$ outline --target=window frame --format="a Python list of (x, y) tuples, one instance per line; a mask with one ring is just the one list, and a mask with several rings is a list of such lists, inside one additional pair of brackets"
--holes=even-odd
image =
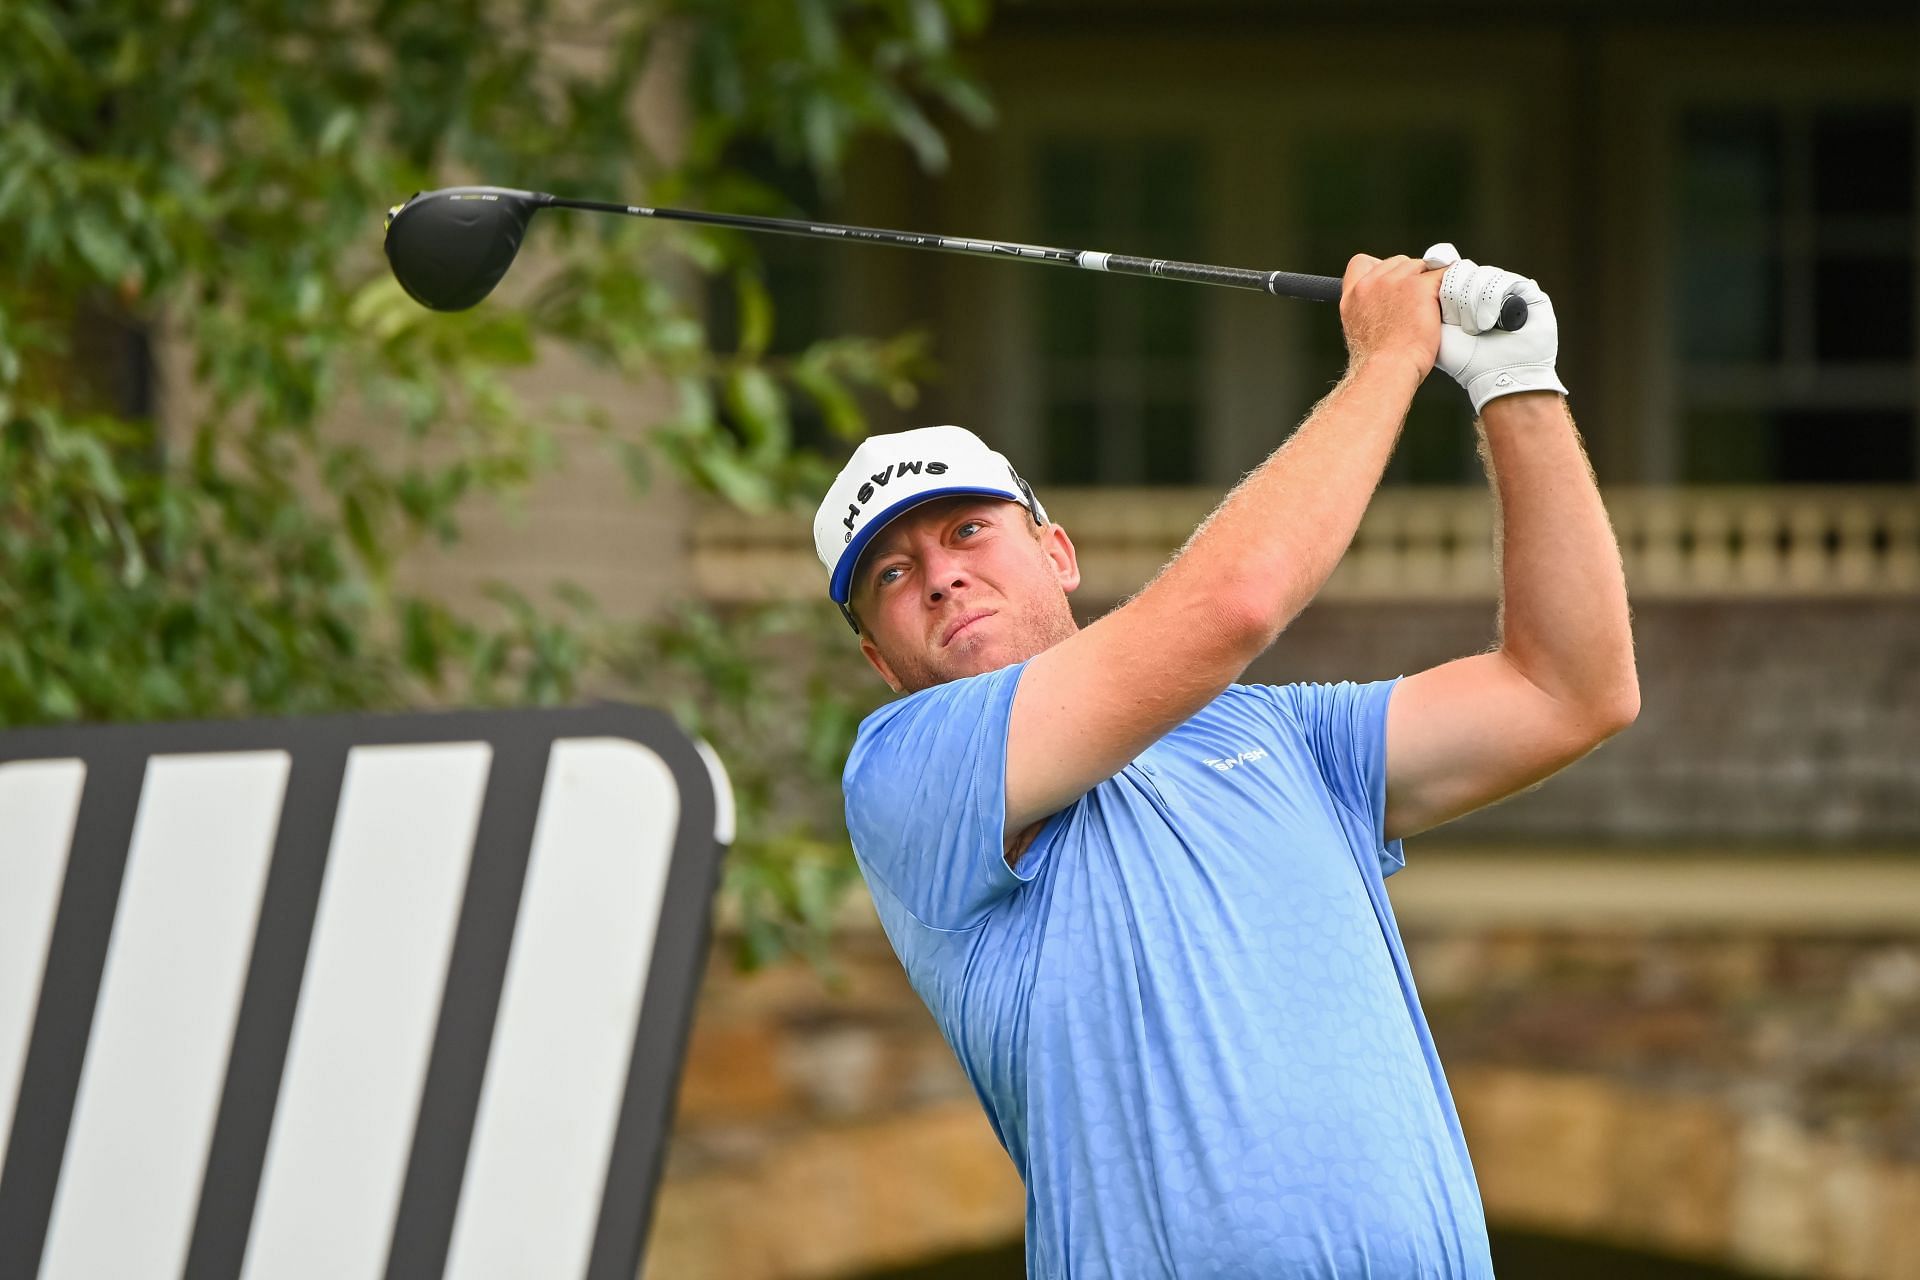
[[(1679, 36), (1646, 34), (1611, 42), (1609, 100), (1638, 102), (1613, 144), (1640, 158), (1637, 219), (1644, 231), (1638, 250), (1631, 240), (1613, 239), (1610, 256), (1622, 261), (1644, 252), (1646, 289), (1639, 299), (1620, 297), (1608, 321), (1635, 331), (1641, 428), (1636, 471), (1642, 483), (1674, 485), (1684, 481), (1687, 446), (1686, 411), (1702, 400), (1680, 343), (1678, 261), (1681, 129), (1688, 111), (1759, 106), (1789, 109), (1804, 123), (1823, 108), (1878, 105), (1905, 95), (1913, 102), (1917, 149), (1920, 145), (1920, 96), (1912, 79), (1911, 50), (1869, 28), (1796, 34), (1805, 38), (1788, 41), (1781, 34), (1700, 30)], [(1813, 333), (1805, 323), (1788, 340), (1770, 387), (1736, 386), (1746, 374), (1722, 368), (1715, 407), (1818, 408), (1867, 407), (1885, 404), (1891, 378), (1905, 388), (1904, 404), (1914, 413), (1915, 455), (1920, 458), (1920, 322), (1917, 316), (1910, 370), (1904, 377), (1887, 367), (1789, 362), (1796, 346), (1812, 355)], [(1782, 246), (1804, 258), (1809, 270), (1798, 272), (1782, 264), (1783, 315), (1799, 296), (1810, 321), (1813, 249), (1803, 244)], [(1920, 306), (1920, 220), (1916, 215), (1913, 260), (1915, 298)], [(1815, 233), (1810, 217), (1785, 236), (1810, 241)], [(1785, 211), (1787, 218), (1812, 209), (1803, 192), (1788, 196), (1802, 207)], [(1803, 154), (1788, 162), (1806, 168), (1811, 162)], [(1823, 387), (1809, 385), (1816, 368)]]
[[(1300, 141), (1331, 128), (1458, 127), (1482, 179), (1470, 192), (1471, 217), (1494, 242), (1508, 240), (1510, 192), (1520, 168), (1520, 114), (1525, 85), (1480, 96), (1457, 93), (1457, 59), (1483, 42), (1438, 38), (1387, 87), (1354, 84), (1344, 70), (1379, 56), (1377, 36), (1346, 29), (1301, 36), (1302, 74), (1275, 75), (1271, 42), (1181, 39), (1178, 59), (1159, 60), (1137, 45), (1098, 37), (1064, 44), (1030, 39), (998, 48), (993, 71), (1003, 119), (978, 175), (989, 192), (992, 221), (1015, 240), (1037, 225), (1038, 196), (1032, 179), (1040, 145), (1070, 137), (1123, 143), (1134, 137), (1192, 137), (1206, 188), (1199, 202), (1203, 259), (1228, 265), (1339, 274), (1346, 262), (1302, 262), (1302, 212), (1288, 172)], [(1230, 482), (1266, 457), (1342, 371), (1303, 367), (1303, 325), (1339, 323), (1327, 306), (1226, 289), (1205, 289), (1199, 312), (1198, 484), (1212, 488)], [(990, 382), (983, 401), (1001, 449), (1036, 459), (1045, 446), (1037, 287), (1030, 270), (995, 272), (970, 323), (987, 325), (993, 337), (980, 348)], [(1558, 62), (1557, 40), (1515, 36), (1506, 43), (1513, 56)], [(1160, 246), (1103, 244), (1059, 247), (1154, 255)], [(1113, 287), (1202, 288), (1165, 282), (1115, 280)], [(1354, 250), (1419, 252), (1424, 246), (1354, 246)], [(1170, 68), (1191, 68), (1191, 78), (1175, 78)], [(1139, 83), (1153, 83), (1153, 95), (1140, 94)]]

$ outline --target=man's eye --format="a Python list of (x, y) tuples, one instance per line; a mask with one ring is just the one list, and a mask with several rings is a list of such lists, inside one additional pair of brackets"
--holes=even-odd
[(900, 566), (890, 566), (880, 571), (876, 576), (876, 585), (882, 586), (889, 585), (903, 571)]
[(968, 536), (968, 530), (976, 530), (982, 527), (982, 523), (978, 521), (965, 521), (955, 530), (958, 536)]

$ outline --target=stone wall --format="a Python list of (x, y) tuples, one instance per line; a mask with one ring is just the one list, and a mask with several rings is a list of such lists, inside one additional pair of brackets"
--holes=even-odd
[(1870, 1154), (1920, 1165), (1920, 939), (1911, 935), (1813, 936), (1673, 929), (1564, 932), (1512, 927), (1483, 930), (1408, 928), (1407, 946), (1443, 1059), (1492, 1066), (1600, 1075), (1649, 1092), (1722, 1097), (1732, 1109), (1775, 1118)]
[(674, 1280), (774, 1280), (839, 1276), (1020, 1238), (1024, 1217), (1023, 1191), (950, 1050), (910, 986), (875, 922), (852, 927), (836, 949), (836, 973), (830, 982), (798, 964), (744, 976), (733, 969), (729, 948), (716, 949), (702, 992), (683, 1075), (671, 1146), (643, 1275)]
[(1834, 937), (1689, 930), (1464, 930), (1431, 926), (1408, 929), (1409, 955), (1463, 1119), (1490, 1216), (1503, 1223), (1735, 1264), (1768, 1274), (1859, 1278), (1920, 1276), (1920, 938), (1912, 934)]
[[(1401, 914), (1417, 979), (1461, 1111), (1492, 1224), (1739, 1266), (1760, 1274), (1856, 1280), (1920, 1276), (1920, 928), (1799, 932), (1733, 925), (1518, 925), (1451, 919), (1407, 894)], [(955, 1061), (871, 922), (850, 926), (839, 948), (839, 981), (830, 985), (801, 967), (741, 976), (718, 951), (701, 996), (645, 1274), (679, 1280), (825, 1280), (1018, 1241), (1023, 1225), (1022, 1190)], [(1450, 875), (1439, 858), (1393, 880)]]

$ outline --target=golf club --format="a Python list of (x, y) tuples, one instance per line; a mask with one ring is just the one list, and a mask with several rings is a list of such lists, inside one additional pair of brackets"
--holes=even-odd
[[(722, 214), (565, 198), (542, 192), (471, 185), (418, 193), (387, 211), (385, 249), (396, 278), (416, 301), (438, 311), (462, 311), (484, 300), (511, 266), (533, 214), (543, 207), (579, 209), (839, 241), (855, 241), (1004, 258), (1255, 290), (1282, 297), (1337, 302), (1342, 282), (1336, 277), (1208, 265), (1099, 252), (748, 215)], [(1528, 307), (1517, 297), (1509, 297), (1497, 326), (1510, 332), (1525, 325)]]

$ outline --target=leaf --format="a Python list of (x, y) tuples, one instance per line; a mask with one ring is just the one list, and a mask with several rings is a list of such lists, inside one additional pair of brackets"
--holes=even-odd
[(744, 271), (736, 274), (736, 296), (739, 313), (740, 340), (738, 345), (741, 355), (756, 359), (764, 353), (772, 332), (773, 322), (772, 301), (763, 283), (755, 275)]
[(320, 156), (333, 156), (339, 154), (356, 133), (360, 118), (357, 110), (350, 106), (342, 106), (333, 112), (321, 130), (316, 143), (316, 150)]
[(410, 598), (402, 608), (402, 651), (405, 664), (416, 674), (436, 683), (440, 678), (445, 657), (445, 641), (441, 619), (426, 602)]
[(62, 678), (43, 676), (39, 687), (38, 710), (40, 718), (55, 722), (71, 720), (80, 717), (81, 703), (70, 684)]
[(790, 439), (790, 430), (785, 401), (776, 383), (766, 369), (753, 365), (735, 367), (726, 380), (726, 405), (739, 424), (751, 455), (764, 463), (771, 464), (785, 457)]
[(803, 45), (808, 61), (818, 65), (830, 65), (842, 57), (839, 35), (828, 7), (822, 0), (793, 0), (794, 14), (798, 19), (803, 38)]
[(804, 104), (801, 110), (808, 159), (815, 169), (825, 174), (836, 174), (840, 163), (842, 126), (840, 109), (830, 99), (818, 98)]
[(73, 214), (70, 230), (71, 242), (75, 252), (89, 266), (98, 282), (116, 283), (131, 270), (133, 260), (124, 237), (94, 210), (83, 208)]
[(895, 132), (912, 147), (923, 170), (932, 173), (943, 172), (948, 162), (948, 151), (943, 137), (909, 97), (891, 90), (882, 90), (880, 96), (886, 107), (890, 125)]
[(852, 394), (834, 374), (817, 346), (794, 365), (793, 374), (795, 381), (814, 401), (821, 410), (827, 426), (838, 438), (857, 441), (867, 434), (865, 418)]
[(135, 83), (143, 73), (145, 61), (143, 33), (136, 29), (122, 32), (103, 78), (107, 83), (119, 86)]
[(487, 365), (527, 365), (533, 362), (535, 355), (533, 336), (523, 314), (495, 312), (484, 322), (474, 324), (466, 335), (467, 351), (470, 356)]
[(945, 66), (935, 65), (925, 69), (922, 74), (923, 81), (947, 106), (976, 128), (984, 129), (990, 127), (996, 119), (996, 113), (990, 98), (977, 82)]
[(759, 470), (748, 465), (730, 451), (717, 449), (702, 457), (701, 468), (703, 476), (715, 491), (734, 505), (750, 512), (765, 512), (773, 505), (773, 491), (767, 476)]
[(325, 283), (318, 275), (306, 274), (301, 277), (295, 291), (294, 314), (302, 320), (311, 323), (319, 317), (326, 293)]
[(711, 388), (705, 378), (683, 377), (677, 381), (679, 404), (676, 426), (685, 432), (704, 432), (714, 424), (717, 410)]
[(432, 314), (411, 299), (391, 273), (384, 273), (361, 286), (351, 297), (346, 309), (346, 317), (351, 326), (382, 342), (397, 340), (410, 329), (421, 327)]
[(374, 519), (363, 496), (358, 493), (348, 493), (341, 498), (343, 524), (350, 541), (362, 561), (370, 565), (380, 563), (383, 557), (379, 538), (376, 532)]
[(638, 490), (644, 491), (650, 488), (653, 482), (653, 475), (651, 454), (644, 444), (631, 441), (622, 441), (618, 446), (618, 456), (630, 483)]
[(959, 28), (968, 33), (975, 33), (985, 26), (991, 11), (991, 0), (943, 0), (949, 13), (954, 19)]
[(945, 52), (950, 42), (950, 32), (945, 8), (941, 0), (909, 0), (908, 9), (910, 15), (913, 44), (923, 55), (934, 55)]

